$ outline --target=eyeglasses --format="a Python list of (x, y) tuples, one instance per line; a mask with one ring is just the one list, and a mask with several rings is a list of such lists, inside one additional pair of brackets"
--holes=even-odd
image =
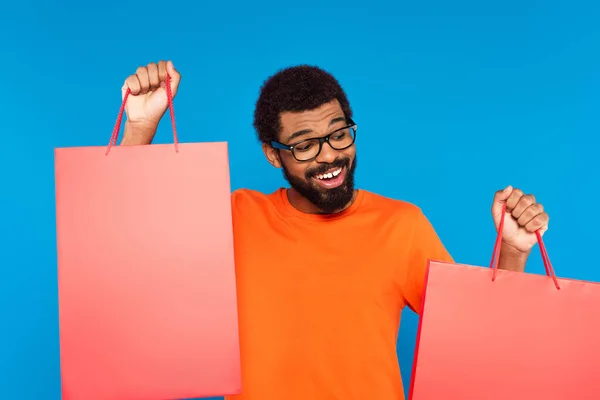
[(306, 139), (296, 143), (289, 145), (284, 144), (277, 141), (272, 141), (271, 144), (273, 148), (290, 151), (296, 160), (303, 162), (311, 160), (317, 157), (320, 153), (322, 149), (323, 143), (327, 142), (333, 150), (343, 150), (353, 145), (356, 139), (357, 125), (349, 118), (350, 125), (336, 130), (323, 137)]

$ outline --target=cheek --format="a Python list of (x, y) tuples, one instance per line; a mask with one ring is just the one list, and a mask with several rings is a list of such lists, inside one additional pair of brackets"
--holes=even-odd
[(311, 163), (303, 163), (297, 162), (294, 158), (290, 159), (287, 157), (283, 160), (283, 165), (289, 174), (295, 177), (306, 181), (306, 171), (311, 167)]
[(351, 160), (352, 163), (354, 159), (356, 154), (355, 146), (352, 147), (343, 151), (343, 155)]
[(306, 180), (306, 172), (308, 168), (308, 165), (303, 165), (295, 163), (296, 164), (291, 164), (288, 169), (289, 172), (293, 175), (301, 179)]

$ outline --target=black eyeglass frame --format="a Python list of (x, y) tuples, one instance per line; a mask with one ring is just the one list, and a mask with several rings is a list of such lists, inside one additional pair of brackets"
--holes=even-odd
[[(271, 141), (270, 143), (273, 148), (277, 149), (290, 151), (295, 159), (300, 162), (305, 162), (313, 160), (319, 155), (322, 150), (323, 145), (326, 141), (332, 149), (337, 150), (342, 150), (346, 149), (350, 147), (355, 144), (357, 133), (357, 126), (351, 118), (348, 118), (349, 125), (343, 127), (335, 130), (323, 137), (314, 137), (303, 140), (289, 145), (276, 141)], [(298, 159), (295, 154), (294, 148), (299, 145), (308, 141), (312, 141), (317, 139), (319, 143), (319, 148), (315, 156), (308, 159)], [(352, 142), (348, 145), (342, 148), (338, 148), (333, 146), (329, 140), (331, 136), (345, 129), (351, 129), (353, 132), (353, 138)]]

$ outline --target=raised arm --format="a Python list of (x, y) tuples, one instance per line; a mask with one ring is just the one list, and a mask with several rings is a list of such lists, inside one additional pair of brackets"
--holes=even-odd
[(122, 97), (129, 87), (130, 93), (125, 107), (126, 121), (121, 145), (138, 145), (151, 144), (156, 132), (158, 125), (168, 106), (167, 96), (165, 87), (167, 74), (171, 77), (171, 90), (174, 98), (177, 92), (181, 78), (180, 74), (175, 68), (171, 61), (160, 61), (156, 63), (150, 63), (145, 66), (138, 67), (135, 73), (129, 76), (125, 81), (122, 88)]

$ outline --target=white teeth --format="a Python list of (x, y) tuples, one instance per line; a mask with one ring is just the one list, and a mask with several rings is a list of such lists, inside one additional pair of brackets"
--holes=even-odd
[(341, 172), (341, 168), (329, 173), (318, 175), (315, 177), (318, 179), (330, 179), (334, 177), (339, 175)]

